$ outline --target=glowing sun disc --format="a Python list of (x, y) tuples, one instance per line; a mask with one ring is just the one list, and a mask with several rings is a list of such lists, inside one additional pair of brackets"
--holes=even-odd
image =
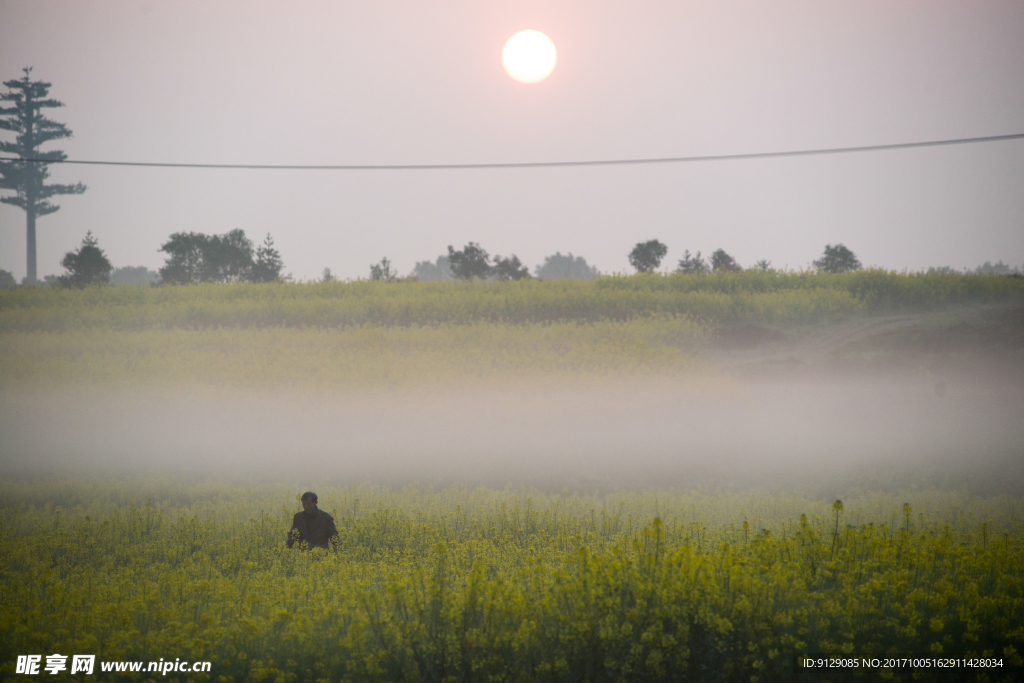
[(557, 52), (551, 39), (543, 33), (535, 30), (523, 30), (509, 38), (502, 51), (502, 63), (509, 76), (521, 83), (532, 84), (543, 80), (551, 74), (557, 62)]

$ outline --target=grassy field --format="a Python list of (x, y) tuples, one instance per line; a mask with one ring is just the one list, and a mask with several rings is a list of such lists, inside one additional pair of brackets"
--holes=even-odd
[(947, 274), (902, 274), (875, 269), (842, 274), (740, 272), (736, 273), (612, 276), (589, 281), (565, 280), (503, 282), (336, 282), (280, 285), (272, 284), (201, 285), (184, 287), (134, 287), (49, 290), (35, 289), (0, 290), (0, 332), (60, 332), (83, 329), (118, 330), (293, 327), (302, 328), (337, 328), (353, 326), (447, 326), (483, 323), (522, 324), (533, 323), (622, 321), (651, 316), (683, 316), (703, 324), (738, 320), (780, 323), (824, 321), (860, 312), (883, 312), (961, 304), (1024, 301), (1024, 278)]
[[(92, 653), (100, 660), (210, 660), (212, 673), (179, 675), (180, 680), (255, 681), (512, 681), (689, 680), (714, 681), (877, 680), (880, 672), (823, 675), (796, 667), (798, 654), (922, 654), (1000, 658), (1001, 668), (957, 670), (954, 680), (1019, 681), (1024, 645), (1024, 533), (1020, 500), (928, 492), (862, 496), (839, 505), (792, 495), (625, 492), (600, 498), (525, 490), (329, 488), (320, 491), (321, 508), (333, 513), (341, 536), (334, 550), (305, 553), (283, 547), (299, 487), (148, 480), (54, 482), (5, 482), (0, 489), (0, 672), (10, 677), (15, 655), (27, 653)], [(892, 680), (911, 680), (907, 671), (889, 671)]]
[(513, 325), (481, 322), (455, 326), (357, 326), (338, 328), (295, 327), (119, 330), (93, 328), (63, 332), (17, 332), (0, 334), (0, 385), (46, 387), (69, 384), (149, 385), (182, 383), (218, 386), (296, 386), (330, 388), (397, 386), (440, 386), (450, 382), (557, 374), (581, 379), (610, 375), (677, 375), (694, 369), (691, 351), (705, 335), (703, 327), (684, 317), (652, 317), (629, 321), (571, 322)]
[(252, 386), (309, 385), (335, 387), (407, 384), (434, 385), (451, 381), (533, 376), (681, 375), (695, 371), (694, 355), (722, 327), (745, 323), (782, 329), (825, 325), (852, 318), (970, 304), (1018, 304), (1024, 301), (1024, 280), (1004, 277), (864, 271), (840, 275), (748, 272), (695, 275), (608, 277), (586, 282), (566, 280), (476, 283), (434, 282), (371, 282), (170, 287), (141, 287), (0, 291), (0, 386), (48, 386), (73, 383), (149, 384), (166, 382)]

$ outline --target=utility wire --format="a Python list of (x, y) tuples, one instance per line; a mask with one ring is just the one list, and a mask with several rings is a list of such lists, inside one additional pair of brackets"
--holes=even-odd
[(674, 157), (597, 160), (496, 163), (360, 165), (300, 165), (278, 164), (224, 164), (137, 162), (82, 160), (55, 160), (40, 158), (0, 157), (0, 161), (17, 161), (35, 163), (55, 163), (85, 165), (143, 167), (274, 170), (343, 170), (359, 171), (489, 169), (604, 166), (697, 162), (805, 156), (931, 147), (1024, 139), (1024, 133), (1013, 134), (967, 138), (849, 147), (770, 152)]

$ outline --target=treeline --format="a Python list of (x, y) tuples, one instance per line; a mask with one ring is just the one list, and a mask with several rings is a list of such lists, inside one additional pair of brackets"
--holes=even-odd
[[(427, 280), (449, 279), (472, 280), (518, 280), (531, 278), (529, 272), (516, 255), (506, 258), (499, 255), (492, 257), (478, 243), (470, 242), (459, 251), (449, 244), (447, 255), (440, 255), (435, 263), (428, 261), (418, 262), (409, 278)], [(583, 257), (565, 256), (559, 252), (545, 259), (545, 263), (536, 267), (535, 276), (539, 279), (567, 278), (591, 279), (599, 275), (597, 269), (588, 265)], [(675, 272), (687, 274), (701, 274), (715, 272), (735, 272), (743, 270), (734, 258), (722, 249), (718, 249), (705, 259), (699, 250), (693, 255), (686, 249)], [(668, 246), (656, 239), (636, 244), (627, 259), (638, 273), (655, 272), (668, 252)], [(820, 259), (814, 261), (815, 268), (827, 273), (841, 273), (860, 269), (862, 265), (850, 249), (841, 244), (833, 246), (829, 243)], [(392, 269), (386, 256), (381, 262), (370, 266), (370, 280), (403, 280)], [(769, 260), (761, 259), (752, 268), (765, 272), (776, 272)]]
[[(283, 275), (283, 262), (269, 232), (262, 244), (256, 246), (240, 228), (218, 235), (191, 232), (173, 233), (158, 251), (166, 254), (165, 264), (156, 273), (142, 266), (114, 269), (90, 231), (78, 249), (67, 253), (62, 261), (65, 272), (62, 276), (46, 276), (42, 286), (83, 288), (93, 284), (190, 285), (207, 283), (286, 282), (293, 278)], [(474, 281), (506, 281), (562, 279), (591, 280), (602, 274), (584, 258), (559, 252), (546, 257), (544, 263), (535, 267), (533, 276), (515, 253), (508, 257), (492, 256), (476, 242), (470, 242), (458, 251), (452, 245), (434, 261), (419, 261), (408, 276), (401, 276), (386, 256), (369, 268), (369, 280), (386, 282), (451, 280)], [(685, 275), (702, 275), (745, 271), (735, 258), (720, 248), (707, 257), (685, 249), (674, 272)], [(820, 258), (811, 262), (816, 272), (831, 274), (850, 273), (864, 268), (855, 254), (843, 244), (827, 244)], [(668, 252), (668, 246), (656, 239), (635, 244), (627, 256), (637, 273), (656, 272)], [(958, 271), (950, 267), (929, 268), (927, 274), (956, 275), (1001, 275), (1022, 277), (1021, 270), (999, 263), (987, 262), (973, 271)], [(774, 274), (782, 274), (765, 258), (745, 270)], [(17, 287), (12, 273), (0, 270), (0, 290)], [(334, 282), (337, 278), (325, 267), (319, 282)]]
[[(693, 254), (687, 249), (679, 261), (675, 272), (686, 274), (701, 274), (713, 272), (735, 272), (743, 270), (737, 261), (720, 247), (705, 260), (700, 251)], [(861, 269), (862, 265), (853, 252), (842, 244), (833, 245), (827, 244), (821, 258), (812, 262), (815, 268), (826, 273), (843, 273)], [(628, 255), (629, 263), (639, 272), (653, 272), (659, 267), (668, 250), (668, 246), (656, 239), (638, 243)], [(776, 272), (769, 260), (763, 259), (755, 263), (752, 269), (764, 272)]]
[[(133, 284), (184, 284), (282, 281), (283, 262), (269, 232), (262, 244), (255, 246), (242, 229), (236, 229), (221, 235), (210, 235), (194, 232), (173, 233), (158, 250), (167, 254), (165, 264), (156, 275), (144, 267), (121, 269), (121, 279)], [(67, 253), (61, 263), (66, 272), (59, 277), (48, 276), (44, 281), (49, 286), (82, 288), (96, 284), (110, 284), (114, 268), (90, 230), (86, 235), (78, 249)], [(13, 287), (13, 276), (7, 273), (10, 279)]]

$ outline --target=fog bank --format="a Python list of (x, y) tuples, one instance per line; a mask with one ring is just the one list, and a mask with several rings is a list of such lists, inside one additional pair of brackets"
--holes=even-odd
[(780, 378), (710, 384), (600, 383), (510, 387), (478, 386), (444, 390), (349, 393), (206, 391), (99, 391), (0, 395), (0, 472), (5, 475), (108, 476), (168, 475), (328, 483), (478, 483), (493, 486), (528, 484), (544, 489), (592, 491), (641, 486), (666, 487), (784, 488), (825, 495), (861, 487), (880, 489), (925, 486), (989, 493), (1024, 492), (1024, 389), (1013, 382), (936, 382), (925, 377), (831, 377), (824, 379)]

